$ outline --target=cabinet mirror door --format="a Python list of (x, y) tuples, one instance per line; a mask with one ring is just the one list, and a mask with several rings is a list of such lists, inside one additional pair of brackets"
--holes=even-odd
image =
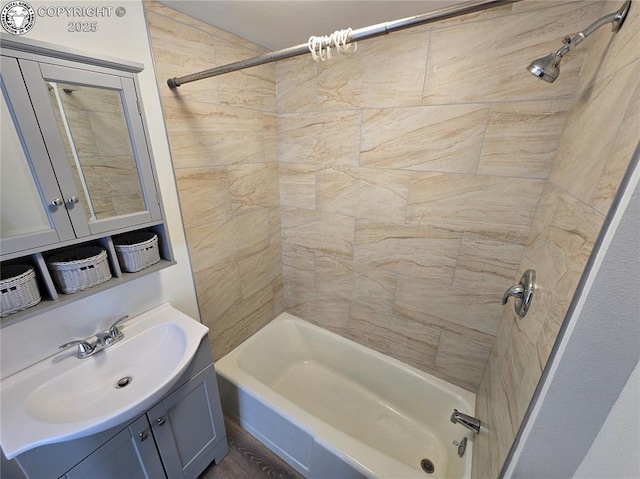
[(36, 111), (46, 142), (50, 147), (53, 163), (77, 236), (103, 233), (160, 219), (160, 214), (149, 153), (136, 100), (135, 86), (132, 78), (20, 60), (29, 91), (37, 106)]
[[(24, 86), (16, 59), (2, 57), (0, 109), (1, 133), (0, 147), (1, 151), (0, 162), (0, 235), (1, 239), (0, 250), (4, 255), (51, 244), (75, 237), (70, 221), (62, 202), (62, 195), (55, 180), (55, 176)], [(36, 181), (36, 177), (43, 177), (42, 181)]]

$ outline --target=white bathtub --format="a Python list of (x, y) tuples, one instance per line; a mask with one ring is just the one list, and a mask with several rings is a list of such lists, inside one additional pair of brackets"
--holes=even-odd
[[(238, 419), (242, 426), (307, 478), (327, 479), (374, 478), (405, 479), (413, 478), (466, 479), (470, 477), (472, 452), (472, 434), (461, 426), (452, 424), (449, 419), (454, 408), (469, 415), (474, 415), (475, 395), (467, 391), (288, 314), (284, 313), (216, 363), (224, 412)], [(469, 440), (463, 458), (458, 456), (454, 441), (461, 441), (466, 436)], [(434, 473), (428, 474), (421, 469), (421, 460), (427, 458), (435, 465)]]

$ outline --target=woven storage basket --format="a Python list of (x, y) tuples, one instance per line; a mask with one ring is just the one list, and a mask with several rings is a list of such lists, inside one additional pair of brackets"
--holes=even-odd
[(50, 269), (58, 285), (63, 293), (68, 294), (74, 293), (91, 287), (107, 281), (112, 278), (108, 263), (106, 251), (100, 247), (88, 246), (55, 255), (49, 258), (48, 263)]
[(113, 239), (116, 252), (122, 270), (126, 272), (137, 272), (160, 261), (158, 242), (158, 238), (156, 234), (149, 232), (132, 232), (119, 235)]
[(17, 265), (12, 265), (2, 266), (2, 270), (0, 276), (0, 294), (1, 298), (0, 313), (0, 317), (4, 317), (16, 312), (29, 308), (39, 303), (41, 298), (35, 278), (35, 273), (32, 267), (28, 265), (21, 264)]

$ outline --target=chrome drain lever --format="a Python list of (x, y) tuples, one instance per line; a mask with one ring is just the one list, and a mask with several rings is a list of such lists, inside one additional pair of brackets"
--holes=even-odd
[(466, 450), (468, 438), (464, 437), (461, 442), (453, 441), (453, 445), (457, 447), (458, 449), (457, 453), (462, 458)]

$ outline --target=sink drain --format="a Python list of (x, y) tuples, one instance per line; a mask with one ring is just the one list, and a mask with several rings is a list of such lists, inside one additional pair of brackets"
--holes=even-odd
[(129, 385), (132, 381), (132, 377), (128, 376), (122, 378), (117, 381), (115, 387), (116, 389), (120, 389), (125, 387)]
[(422, 459), (421, 463), (420, 463), (422, 470), (428, 474), (432, 474), (434, 472), (435, 468), (435, 467), (432, 461), (428, 459)]

